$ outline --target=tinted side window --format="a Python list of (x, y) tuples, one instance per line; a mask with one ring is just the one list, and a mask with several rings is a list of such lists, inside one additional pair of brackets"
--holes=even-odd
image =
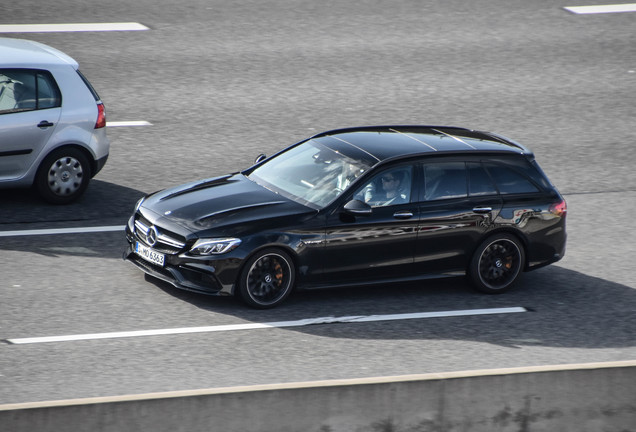
[(443, 162), (439, 163), (432, 163), (424, 165), (425, 187), (424, 198), (426, 201), (444, 199), (467, 197), (467, 185), (466, 166), (464, 162)]
[(504, 165), (489, 163), (486, 166), (496, 183), (501, 194), (506, 194), (529, 193), (539, 192), (539, 189), (526, 177), (510, 167)]
[(469, 162), (467, 164), (469, 180), (469, 195), (472, 196), (496, 195), (498, 193), (495, 185), (492, 179), (483, 167), (481, 163)]
[(551, 186), (551, 184), (547, 177), (537, 162), (533, 160), (530, 165), (530, 167), (527, 172), (533, 180), (545, 188), (549, 189)]
[(50, 74), (42, 72), (37, 73), (37, 87), (38, 95), (37, 108), (40, 109), (52, 108), (61, 106), (61, 96), (58, 87)]
[(0, 70), (0, 114), (31, 110), (36, 109), (36, 85), (35, 74), (31, 71), (12, 69)]
[(551, 189), (552, 187), (549, 181), (535, 160), (526, 156), (522, 157), (517, 156), (515, 157), (503, 157), (489, 160), (490, 163), (502, 164), (511, 168), (529, 179), (540, 188)]
[(399, 166), (401, 167), (392, 168), (385, 170), (375, 176), (366, 184), (354, 193), (354, 199), (358, 199), (363, 201), (373, 207), (381, 207), (400, 204), (409, 203), (411, 199), (412, 180), (412, 166)]

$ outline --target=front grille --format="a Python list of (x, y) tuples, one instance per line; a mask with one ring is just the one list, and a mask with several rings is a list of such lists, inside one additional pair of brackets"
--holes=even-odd
[(151, 245), (148, 237), (151, 233), (153, 226), (150, 222), (140, 217), (134, 222), (134, 233), (137, 238), (145, 244), (162, 253), (167, 254), (176, 254), (182, 251), (186, 245), (184, 239), (177, 237), (177, 235), (155, 225), (154, 228), (156, 231), (156, 241), (154, 245)]

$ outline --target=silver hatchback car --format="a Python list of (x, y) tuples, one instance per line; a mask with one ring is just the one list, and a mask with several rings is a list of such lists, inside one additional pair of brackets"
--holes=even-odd
[(103, 103), (91, 85), (80, 72), (76, 61), (59, 50), (33, 41), (9, 38), (0, 38), (0, 188), (34, 187), (46, 201), (56, 204), (70, 203), (83, 194), (91, 178), (101, 170), (108, 159), (110, 144), (105, 132), (106, 118)]

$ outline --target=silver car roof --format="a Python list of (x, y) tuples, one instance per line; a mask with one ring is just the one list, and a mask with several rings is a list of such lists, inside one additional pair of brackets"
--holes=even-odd
[(0, 38), (0, 67), (23, 68), (33, 68), (44, 67), (48, 65), (69, 65), (78, 70), (78, 62), (66, 54), (56, 49), (44, 44), (30, 40), (10, 38)]

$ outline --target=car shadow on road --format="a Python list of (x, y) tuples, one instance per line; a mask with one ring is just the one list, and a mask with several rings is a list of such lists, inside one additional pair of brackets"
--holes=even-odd
[(211, 297), (182, 291), (148, 276), (147, 280), (176, 298), (212, 312), (235, 316), (243, 320), (262, 323), (288, 321), (322, 317), (340, 317), (516, 307), (524, 307), (528, 312), (519, 313), (384, 321), (361, 323), (318, 324), (300, 327), (286, 327), (286, 330), (331, 338), (345, 339), (392, 340), (440, 339), (477, 341), (508, 347), (534, 346), (600, 348), (635, 347), (634, 329), (636, 325), (636, 289), (558, 266), (551, 266), (523, 275), (515, 289), (500, 295), (488, 295), (475, 292), (464, 278), (433, 280), (414, 283), (296, 292), (287, 302), (275, 309), (267, 310), (252, 310), (232, 298)]
[[(222, 314), (249, 322), (269, 322), (292, 321), (310, 318), (400, 314), (420, 312), (520, 307), (527, 308), (525, 313), (383, 321), (364, 323), (321, 324), (285, 328), (290, 331), (341, 339), (397, 340), (426, 339), (471, 340), (511, 347), (533, 345), (560, 347), (607, 348), (633, 347), (636, 343), (633, 330), (636, 326), (636, 288), (589, 275), (557, 265), (524, 274), (514, 289), (502, 295), (486, 295), (474, 292), (463, 278), (459, 278), (348, 288), (296, 292), (281, 306), (268, 310), (256, 310), (248, 308), (234, 298), (213, 297), (181, 291), (164, 282), (148, 277), (147, 281), (174, 297), (211, 313)], [(0, 229), (8, 230), (63, 226), (87, 226), (91, 222), (125, 224), (136, 202), (144, 193), (137, 190), (99, 181), (93, 181), (87, 194), (74, 204), (63, 206), (54, 206), (43, 203), (36, 195), (27, 191), (0, 191)], [(92, 256), (102, 258), (120, 258), (125, 246), (124, 232), (66, 235), (62, 245), (58, 235), (39, 236), (36, 243), (29, 237), (4, 237), (0, 243), (0, 249), (23, 251), (45, 255)], [(129, 265), (121, 260), (121, 267)]]
[(44, 202), (33, 189), (14, 189), (0, 190), (0, 225), (25, 225), (24, 229), (29, 229), (27, 225), (42, 223), (72, 222), (77, 221), (92, 223), (101, 220), (109, 219), (125, 221), (132, 213), (136, 201), (146, 194), (138, 190), (98, 180), (92, 180), (84, 195), (75, 202), (67, 205), (54, 205)]
[[(59, 228), (117, 226), (123, 227), (133, 211), (135, 204), (145, 193), (138, 190), (102, 181), (92, 180), (86, 193), (77, 202), (66, 205), (53, 205), (43, 202), (35, 192), (29, 189), (21, 190), (0, 190), (0, 234), (10, 231), (23, 231)], [(112, 231), (68, 234), (62, 235), (52, 234), (40, 235), (36, 237), (20, 234), (0, 238), (0, 250), (22, 251), (47, 256), (81, 256), (105, 258), (120, 258), (125, 246), (125, 235), (122, 227), (121, 231)]]

